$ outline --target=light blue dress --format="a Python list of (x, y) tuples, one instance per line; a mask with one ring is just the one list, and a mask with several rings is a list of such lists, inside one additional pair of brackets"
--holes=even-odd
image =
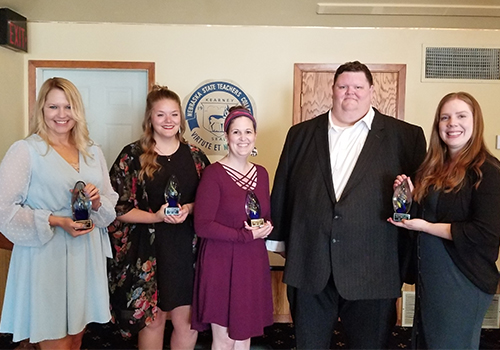
[[(31, 342), (61, 338), (67, 335), (80, 333), (87, 324), (92, 322), (105, 323), (110, 320), (108, 288), (106, 272), (106, 258), (111, 256), (111, 248), (106, 228), (115, 218), (115, 206), (118, 196), (111, 187), (105, 160), (100, 148), (95, 145), (88, 148), (92, 158), (79, 156), (79, 173), (37, 135), (32, 135), (26, 139), (18, 141), (11, 146), (0, 165), (0, 231), (14, 243), (11, 259), (0, 326), (0, 333), (12, 333), (14, 342), (29, 338)], [(100, 191), (102, 205), (98, 210), (90, 213), (96, 228), (90, 233), (74, 238), (60, 227), (51, 227), (47, 221), (50, 215), (71, 217), (71, 190), (78, 180), (94, 184)]]

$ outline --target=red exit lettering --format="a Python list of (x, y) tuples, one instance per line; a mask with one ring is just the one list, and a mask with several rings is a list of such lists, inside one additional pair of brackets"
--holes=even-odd
[(12, 45), (24, 50), (26, 50), (26, 45), (27, 41), (25, 28), (21, 27), (17, 25), (11, 21), (9, 21), (9, 43)]

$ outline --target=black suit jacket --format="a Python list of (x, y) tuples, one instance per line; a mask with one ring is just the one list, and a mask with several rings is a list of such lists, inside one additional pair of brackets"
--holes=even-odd
[(285, 283), (311, 293), (319, 293), (326, 285), (331, 275), (341, 296), (347, 300), (389, 298), (400, 296), (401, 282), (398, 251), (399, 229), (385, 220), (393, 214), (392, 200), (393, 182), (398, 174), (413, 175), (425, 156), (425, 138), (421, 128), (384, 115), (375, 110), (375, 117), (360, 155), (339, 201), (335, 198), (330, 163), (328, 137), (328, 113), (294, 126), (289, 130), (276, 173), (271, 199), (271, 206), (274, 229), (269, 239), (285, 241), (287, 256), (284, 277)]

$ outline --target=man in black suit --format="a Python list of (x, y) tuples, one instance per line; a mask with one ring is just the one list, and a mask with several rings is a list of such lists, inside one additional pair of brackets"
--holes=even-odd
[(346, 332), (349, 347), (359, 349), (380, 349), (385, 347), (396, 318), (395, 300), (400, 296), (402, 283), (400, 264), (402, 257), (399, 251), (400, 239), (408, 233), (402, 232), (385, 220), (394, 213), (391, 200), (393, 181), (398, 174), (414, 174), (425, 155), (425, 138), (421, 128), (382, 114), (372, 107), (373, 79), (370, 71), (365, 65), (355, 61), (340, 66), (335, 74), (333, 88), (333, 107), (329, 112), (294, 126), (289, 130), (276, 173), (271, 199), (272, 216), (274, 229), (267, 244), (284, 243), (286, 258), (284, 281), (288, 286), (288, 296), (296, 332), (297, 348), (302, 349), (328, 349), (333, 331), (339, 316)]

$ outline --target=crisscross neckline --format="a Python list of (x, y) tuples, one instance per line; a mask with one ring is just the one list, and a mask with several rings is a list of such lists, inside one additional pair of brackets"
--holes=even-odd
[(246, 191), (251, 190), (255, 190), (257, 183), (257, 167), (253, 164), (247, 173), (243, 174), (237, 170), (225, 164), (220, 163), (226, 172), (235, 183), (241, 188)]

